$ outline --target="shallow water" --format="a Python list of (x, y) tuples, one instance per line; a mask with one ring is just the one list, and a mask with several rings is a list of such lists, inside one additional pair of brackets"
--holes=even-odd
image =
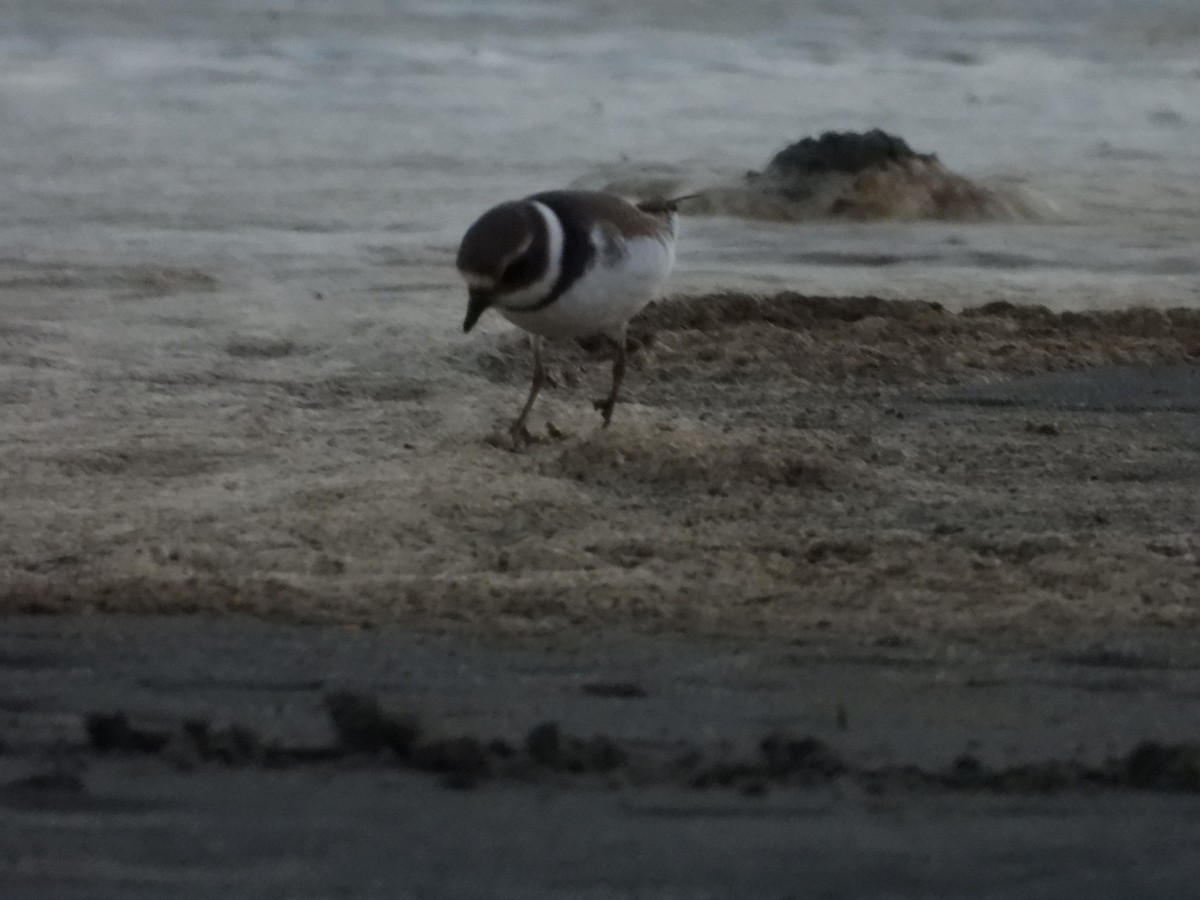
[(1066, 306), (1200, 303), (1200, 53), (1200, 8), (1188, 0), (947, 3), (928, 0), (750, 4), (459, 0), (438, 2), (260, 0), (58, 3), (16, 0), (0, 11), (0, 164), (6, 187), (0, 235), (10, 265), (170, 264), (196, 267), (286, 306), (291, 279), (336, 297), (343, 273), (384, 266), (402, 318), (453, 337), (461, 296), (450, 262), (460, 232), (482, 208), (500, 199), (562, 184), (659, 174), (699, 187), (758, 168), (789, 141), (828, 129), (888, 128), (964, 175), (1021, 190), (1047, 210), (1038, 223), (818, 223), (772, 225), (719, 217), (687, 219), (675, 288), (750, 287), (926, 296), (958, 306), (1000, 297)]

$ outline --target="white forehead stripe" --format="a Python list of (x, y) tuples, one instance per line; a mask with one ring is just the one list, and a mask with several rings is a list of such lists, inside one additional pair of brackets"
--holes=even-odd
[(561, 260), (565, 237), (561, 222), (552, 210), (539, 201), (528, 201), (544, 221), (547, 231), (547, 255), (545, 267), (542, 276), (531, 284), (519, 290), (500, 295), (497, 299), (498, 306), (516, 308), (525, 307), (544, 299), (551, 291), (557, 282), (561, 269)]

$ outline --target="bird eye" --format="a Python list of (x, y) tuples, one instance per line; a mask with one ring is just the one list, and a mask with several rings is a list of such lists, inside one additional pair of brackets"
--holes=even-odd
[(500, 276), (499, 282), (509, 287), (520, 287), (536, 279), (537, 259), (531, 247), (515, 258), (505, 267)]

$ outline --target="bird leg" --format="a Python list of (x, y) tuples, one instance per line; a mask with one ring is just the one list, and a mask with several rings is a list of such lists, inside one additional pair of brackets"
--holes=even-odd
[(626, 340), (625, 331), (622, 327), (620, 334), (613, 339), (614, 344), (616, 345), (612, 372), (612, 385), (608, 397), (594, 401), (594, 408), (601, 412), (603, 419), (603, 427), (607, 427), (611, 419), (618, 396), (619, 390), (624, 377), (626, 366)]
[(510, 428), (510, 433), (515, 441), (522, 440), (528, 440), (530, 436), (525, 426), (525, 422), (546, 379), (546, 372), (543, 364), (541, 352), (542, 337), (535, 335), (531, 335), (530, 340), (533, 353), (534, 366), (530, 393), (519, 415)]

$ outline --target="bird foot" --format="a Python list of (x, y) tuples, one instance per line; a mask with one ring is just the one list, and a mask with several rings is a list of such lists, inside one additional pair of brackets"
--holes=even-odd
[(602, 413), (603, 423), (603, 427), (607, 427), (611, 420), (616, 402), (615, 398), (609, 397), (596, 399), (593, 403), (594, 409)]
[(514, 452), (518, 452), (534, 445), (546, 444), (552, 442), (561, 442), (571, 437), (571, 433), (561, 429), (552, 422), (546, 422), (546, 435), (536, 434), (529, 431), (524, 425), (514, 425), (505, 431), (493, 433), (485, 442), (489, 445)]
[(512, 425), (508, 432), (509, 437), (514, 450), (520, 449), (534, 442), (534, 438), (523, 422), (517, 422)]
[(514, 425), (507, 429), (494, 431), (484, 439), (484, 443), (490, 446), (512, 452), (517, 452), (538, 441), (522, 424), (520, 426)]

